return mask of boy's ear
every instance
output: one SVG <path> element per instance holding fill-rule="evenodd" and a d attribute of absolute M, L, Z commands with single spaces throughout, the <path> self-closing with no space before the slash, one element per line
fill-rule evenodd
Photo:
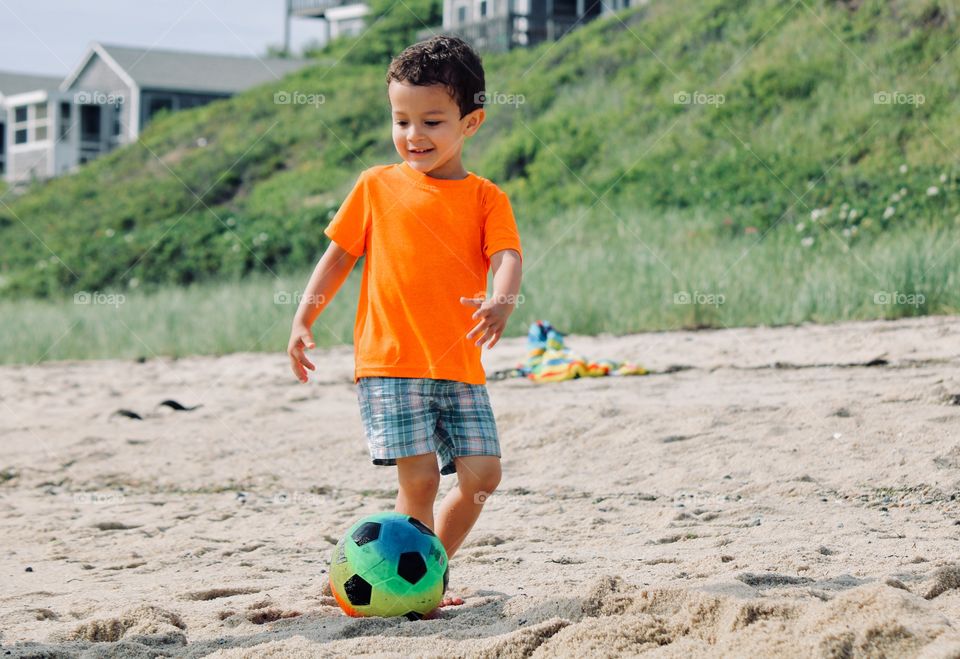
<path fill-rule="evenodd" d="M 485 119 L 485 112 L 483 108 L 479 108 L 467 114 L 464 118 L 465 123 L 464 132 L 464 136 L 472 136 L 479 128 Z"/>

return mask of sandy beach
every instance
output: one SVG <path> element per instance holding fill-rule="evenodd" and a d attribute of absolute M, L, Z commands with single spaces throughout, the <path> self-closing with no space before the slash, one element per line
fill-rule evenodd
<path fill-rule="evenodd" d="M 635 361 L 656 372 L 648 376 L 595 378 L 540 385 L 518 378 L 488 383 L 503 445 L 503 480 L 451 567 L 451 590 L 466 600 L 434 620 L 348 619 L 325 590 L 330 552 L 343 531 L 360 516 L 393 508 L 396 469 L 371 465 L 360 423 L 350 346 L 309 353 L 318 368 L 306 386 L 293 379 L 284 351 L 172 360 L 71 362 L 0 368 L 0 572 L 0 656 L 94 657 L 535 656 L 960 657 L 960 318 L 933 317 L 898 321 L 567 338 L 568 346 L 591 357 Z M 488 372 L 513 366 L 525 355 L 525 338 L 506 339 L 483 357 Z M 159 404 L 170 399 L 197 409 L 180 411 Z M 444 476 L 441 496 L 455 481 Z"/>

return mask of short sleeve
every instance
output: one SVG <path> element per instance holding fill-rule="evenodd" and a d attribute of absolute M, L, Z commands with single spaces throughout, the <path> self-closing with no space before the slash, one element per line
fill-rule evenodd
<path fill-rule="evenodd" d="M 488 206 L 488 210 L 484 225 L 483 238 L 483 252 L 488 260 L 496 252 L 506 249 L 516 250 L 523 260 L 519 234 L 512 208 L 508 197 L 505 192 L 493 185 L 492 199 Z"/>
<path fill-rule="evenodd" d="M 366 251 L 371 212 L 368 190 L 367 172 L 363 171 L 360 175 L 355 185 L 343 202 L 324 232 L 330 239 L 353 256 L 362 256 Z"/>

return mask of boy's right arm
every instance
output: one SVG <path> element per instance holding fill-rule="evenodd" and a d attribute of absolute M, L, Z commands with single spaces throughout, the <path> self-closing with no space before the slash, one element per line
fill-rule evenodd
<path fill-rule="evenodd" d="M 302 382 L 308 382 L 305 367 L 315 371 L 315 366 L 305 357 L 304 348 L 312 349 L 315 345 L 311 333 L 312 324 L 335 295 L 349 274 L 359 257 L 351 254 L 331 240 L 329 247 L 319 261 L 309 281 L 294 318 L 288 348 L 288 353 L 294 375 Z"/>

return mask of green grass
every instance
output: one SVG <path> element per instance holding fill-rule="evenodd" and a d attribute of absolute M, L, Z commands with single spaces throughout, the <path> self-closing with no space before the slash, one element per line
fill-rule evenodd
<path fill-rule="evenodd" d="M 794 226 L 782 226 L 766 236 L 721 234 L 711 229 L 711 219 L 687 211 L 653 215 L 613 205 L 611 211 L 579 208 L 543 221 L 543 230 L 525 237 L 524 298 L 511 318 L 506 335 L 524 335 L 530 322 L 546 318 L 564 332 L 591 334 L 686 328 L 799 323 L 957 313 L 960 308 L 960 227 L 911 226 L 868 238 L 853 245 L 828 231 L 806 248 Z M 305 270 L 278 278 L 256 275 L 235 282 L 201 283 L 185 287 L 162 286 L 149 290 L 87 292 L 91 303 L 77 303 L 73 299 L 0 301 L 5 330 L 0 336 L 0 354 L 6 363 L 79 358 L 152 358 L 160 355 L 223 354 L 238 351 L 284 352 L 296 301 L 311 272 Z M 319 347 L 350 343 L 363 260 L 313 328 Z"/>
<path fill-rule="evenodd" d="M 489 105 L 486 123 L 465 148 L 465 166 L 501 185 L 510 194 L 527 253 L 523 304 L 514 315 L 508 332 L 521 335 L 530 321 L 545 317 L 567 331 L 593 332 L 837 320 L 957 311 L 956 239 L 960 226 L 960 93 L 957 0 L 818 1 L 653 0 L 540 47 L 484 57 L 488 92 L 515 95 L 523 103 Z M 362 168 L 395 160 L 383 77 L 387 62 L 415 30 L 436 21 L 438 3 L 422 0 L 397 5 L 378 0 L 374 30 L 359 40 L 343 39 L 316 53 L 314 67 L 227 100 L 155 120 L 136 143 L 98 160 L 70 176 L 35 185 L 23 196 L 0 190 L 0 291 L 5 359 L 21 361 L 78 356 L 181 354 L 283 347 L 293 307 L 272 304 L 273 289 L 298 290 L 328 243 L 322 231 Z M 66 304 L 76 291 L 114 291 L 128 296 L 122 308 Z M 323 318 L 334 331 L 319 341 L 349 340 L 352 306 Z M 723 304 L 673 304 L 673 294 L 685 292 L 723 297 Z M 876 305 L 872 296 L 885 290 L 924 294 L 900 304 Z M 322 104 L 275 103 L 276 93 L 323 94 Z M 877 103 L 876 93 L 922 94 L 923 103 Z M 698 92 L 717 102 L 679 104 L 677 94 Z"/>

